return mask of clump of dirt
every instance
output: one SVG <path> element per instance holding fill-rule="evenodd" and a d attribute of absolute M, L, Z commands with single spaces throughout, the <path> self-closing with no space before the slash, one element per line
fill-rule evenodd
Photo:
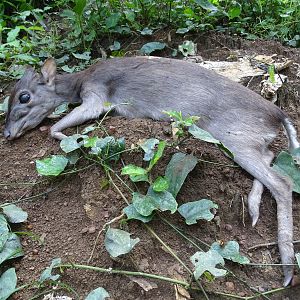
<path fill-rule="evenodd" d="M 79 162 L 79 168 L 83 171 L 50 180 L 38 176 L 35 167 L 35 160 L 59 153 L 59 142 L 50 138 L 47 132 L 36 129 L 13 142 L 8 142 L 0 135 L 1 178 L 0 195 L 0 203 L 16 201 L 29 215 L 28 221 L 22 228 L 12 228 L 17 231 L 29 231 L 40 238 L 37 240 L 25 235 L 21 238 L 25 253 L 24 257 L 11 263 L 17 269 L 18 286 L 37 280 L 42 272 L 50 263 L 53 258 L 60 257 L 64 262 L 87 264 L 93 249 L 96 237 L 104 224 L 119 216 L 126 205 L 122 194 L 130 200 L 130 194 L 115 175 L 112 179 L 122 193 L 121 195 L 113 184 L 105 185 L 106 177 L 104 170 L 95 165 L 87 168 L 88 162 Z M 177 151 L 191 153 L 199 159 L 199 163 L 189 175 L 178 197 L 179 204 L 204 198 L 211 199 L 219 205 L 216 217 L 212 222 L 199 221 L 197 225 L 187 226 L 179 214 L 162 213 L 160 215 L 193 239 L 202 247 L 207 250 L 203 243 L 211 244 L 215 241 L 235 240 L 239 242 L 242 254 L 248 256 L 252 262 L 263 263 L 280 263 L 277 245 L 263 246 L 258 245 L 277 241 L 276 204 L 268 191 L 264 191 L 259 222 L 253 229 L 247 211 L 247 196 L 251 188 L 253 179 L 250 175 L 238 167 L 215 146 L 189 138 L 180 145 L 179 149 L 167 148 L 165 155 L 154 169 L 154 176 L 162 175 L 172 155 Z M 122 226 L 135 237 L 139 237 L 140 241 L 130 254 L 117 259 L 112 259 L 104 248 L 104 234 L 100 235 L 93 257 L 89 265 L 107 268 L 146 272 L 182 280 L 189 281 L 191 277 L 187 270 L 177 261 L 166 250 L 140 222 L 131 221 Z M 82 300 L 92 290 L 100 286 L 104 287 L 109 293 L 112 299 L 159 299 L 163 300 L 186 299 L 176 296 L 175 285 L 162 281 L 147 278 L 145 283 L 129 276 L 100 273 L 93 271 L 68 269 L 61 275 L 61 282 L 73 288 Z M 226 299 L 214 292 L 235 294 L 241 297 L 254 294 L 250 287 L 260 292 L 281 287 L 283 275 L 280 267 L 269 267 L 241 266 L 226 261 L 226 265 L 232 272 L 225 277 L 210 282 L 203 278 L 202 284 L 212 299 Z M 299 63 L 300 51 L 284 47 L 277 43 L 263 41 L 249 42 L 236 37 L 221 36 L 193 37 L 198 44 L 198 54 L 207 59 L 226 59 L 232 51 L 237 51 L 241 54 L 280 54 L 292 59 Z M 125 137 L 127 149 L 141 139 L 153 137 L 171 141 L 171 129 L 169 123 L 140 119 L 129 120 L 121 117 L 109 117 L 102 123 L 108 133 L 118 138 Z M 198 250 L 160 218 L 156 217 L 149 225 L 191 269 L 192 267 L 189 257 Z M 299 80 L 296 75 L 296 66 L 285 71 L 291 81 L 279 95 L 279 101 L 284 110 L 291 115 L 299 129 Z M 294 195 L 294 240 L 300 240 L 300 208 L 299 195 Z M 279 294 L 268 296 L 272 299 L 298 299 L 299 288 L 295 287 Z M 124 163 L 143 164 L 141 152 L 128 152 L 122 156 Z M 36 291 L 28 288 L 14 295 L 12 299 L 30 299 Z M 286 147 L 286 138 L 281 134 L 271 147 L 277 152 Z M 192 299 L 203 299 L 201 292 L 189 291 Z M 68 295 L 77 299 L 73 293 L 63 290 L 56 293 Z M 121 162 L 111 166 L 119 173 Z M 249 87 L 258 90 L 257 82 L 253 81 Z M 147 186 L 138 183 L 138 188 L 143 191 Z M 52 121 L 46 120 L 43 125 L 51 125 Z M 69 134 L 74 133 L 75 128 L 67 130 Z M 146 282 L 151 288 L 148 292 L 145 288 Z M 94 134 L 101 136 L 103 132 L 99 131 Z M 120 226 L 117 221 L 112 227 Z M 131 182 L 125 181 L 133 188 Z M 3 121 L 0 130 L 3 131 Z M 295 245 L 298 252 L 299 246 Z"/>

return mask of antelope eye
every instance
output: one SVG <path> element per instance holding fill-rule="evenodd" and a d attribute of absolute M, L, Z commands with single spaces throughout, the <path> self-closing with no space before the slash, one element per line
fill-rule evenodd
<path fill-rule="evenodd" d="M 24 104 L 29 102 L 30 100 L 30 94 L 26 92 L 24 93 L 23 93 L 19 95 L 19 99 L 20 103 Z"/>

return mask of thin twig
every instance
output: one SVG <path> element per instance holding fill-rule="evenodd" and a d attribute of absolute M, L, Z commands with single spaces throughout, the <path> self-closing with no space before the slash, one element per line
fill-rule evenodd
<path fill-rule="evenodd" d="M 121 270 L 111 269 L 113 268 L 106 269 L 104 268 L 85 265 L 75 264 L 62 264 L 55 267 L 56 268 L 72 268 L 90 270 L 99 272 L 103 273 L 114 274 L 124 275 L 135 276 L 145 277 L 165 281 L 172 283 L 181 285 L 187 288 L 191 287 L 190 286 L 187 282 L 167 277 L 154 274 L 132 271 Z"/>
<path fill-rule="evenodd" d="M 278 242 L 270 242 L 268 243 L 264 243 L 255 245 L 248 248 L 248 251 L 256 249 L 261 247 L 265 247 L 274 246 L 278 245 Z M 300 240 L 296 240 L 291 243 L 296 244 L 300 243 Z"/>
<path fill-rule="evenodd" d="M 106 228 L 106 227 L 123 218 L 125 214 L 123 213 L 119 216 L 118 216 L 104 224 L 102 227 L 102 228 L 98 233 L 97 237 L 96 237 L 92 251 L 88 260 L 87 259 L 87 263 L 90 263 L 91 259 L 92 260 L 96 247 L 98 240 L 101 234 Z"/>

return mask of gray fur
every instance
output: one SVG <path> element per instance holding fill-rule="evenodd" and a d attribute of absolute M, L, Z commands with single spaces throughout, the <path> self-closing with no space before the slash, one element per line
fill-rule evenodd
<path fill-rule="evenodd" d="M 274 155 L 267 147 L 276 136 L 281 125 L 285 128 L 289 140 L 290 150 L 299 147 L 295 129 L 284 112 L 252 91 L 217 74 L 194 64 L 172 59 L 149 57 L 136 57 L 102 61 L 84 71 L 72 74 L 55 75 L 56 66 L 53 59 L 48 59 L 44 65 L 41 77 L 32 71 L 28 71 L 16 86 L 11 96 L 4 134 L 9 139 L 17 138 L 26 131 L 36 126 L 61 103 L 66 102 L 82 104 L 50 128 L 53 138 L 62 139 L 66 136 L 61 132 L 66 128 L 80 124 L 91 119 L 95 119 L 109 109 L 103 103 L 107 101 L 114 105 L 128 102 L 128 105 L 120 105 L 115 108 L 115 114 L 133 118 L 140 117 L 158 120 L 167 119 L 161 111 L 170 110 L 182 111 L 184 115 L 201 116 L 198 125 L 209 132 L 231 150 L 235 156 L 234 160 L 255 178 L 248 200 L 249 211 L 254 226 L 258 219 L 260 202 L 264 184 L 272 193 L 277 202 L 278 232 L 278 243 L 283 264 L 292 264 L 294 260 L 292 208 L 292 186 L 290 180 L 274 171 L 270 166 Z M 31 94 L 31 101 L 27 104 L 19 104 L 18 97 L 20 92 L 26 90 Z M 293 269 L 290 265 L 283 268 L 285 277 L 284 285 L 288 285 L 293 277 Z"/>

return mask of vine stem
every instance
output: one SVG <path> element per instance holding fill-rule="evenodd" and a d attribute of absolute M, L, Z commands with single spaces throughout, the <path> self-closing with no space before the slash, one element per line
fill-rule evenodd
<path fill-rule="evenodd" d="M 144 277 L 149 278 L 156 279 L 173 283 L 181 285 L 189 289 L 190 285 L 190 284 L 184 281 L 179 280 L 159 275 L 141 272 L 130 271 L 124 270 L 108 269 L 86 265 L 77 264 L 73 264 L 69 263 L 71 264 L 61 264 L 55 267 L 56 268 L 72 268 L 79 269 L 90 270 L 103 273 L 114 274 L 115 274 Z"/>

